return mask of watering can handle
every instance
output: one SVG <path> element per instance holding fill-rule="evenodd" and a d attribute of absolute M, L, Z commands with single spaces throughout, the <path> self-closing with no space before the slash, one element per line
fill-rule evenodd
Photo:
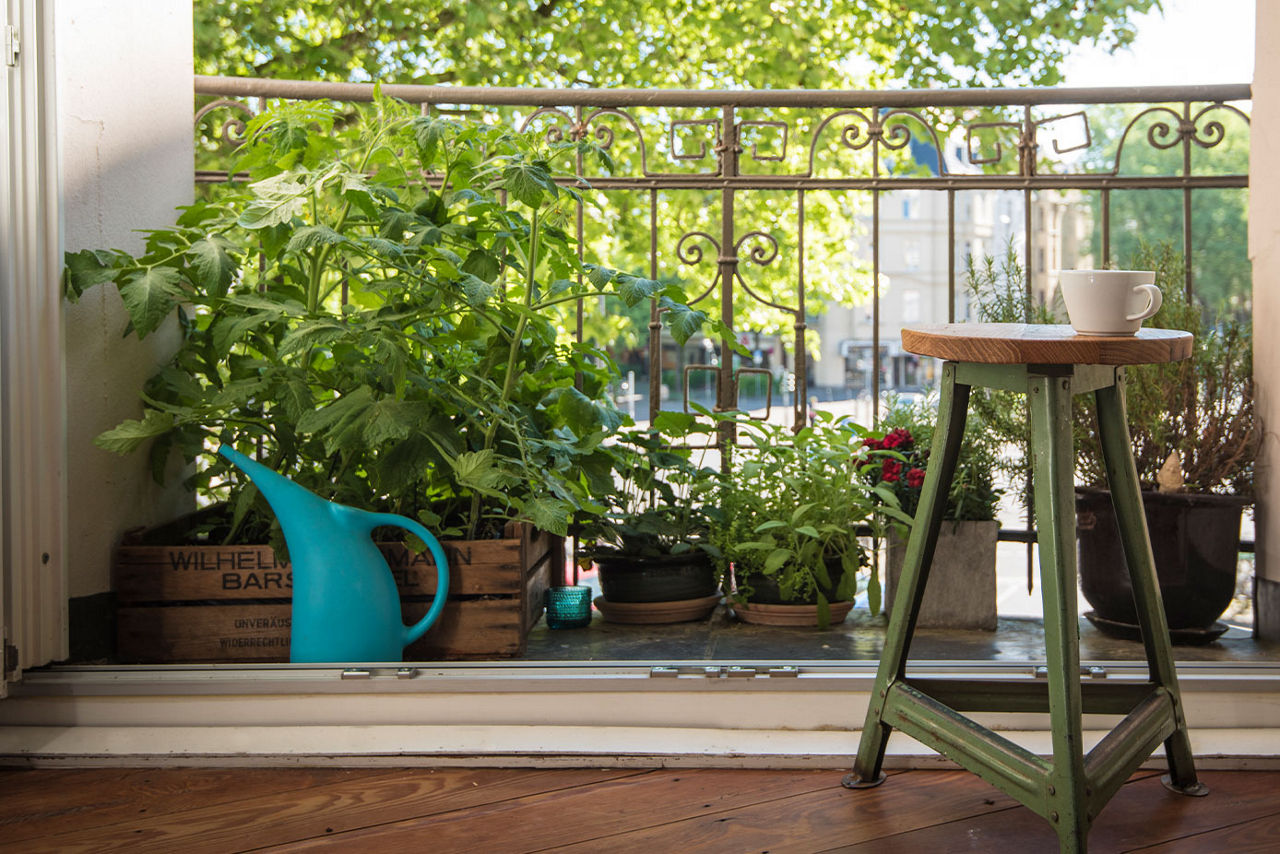
<path fill-rule="evenodd" d="M 444 607 L 447 598 L 449 577 L 447 558 L 438 540 L 421 524 L 407 517 L 388 513 L 368 513 L 366 517 L 371 529 L 375 527 L 386 526 L 398 527 L 408 531 L 421 539 L 426 545 L 434 560 L 437 570 L 437 586 L 429 611 L 416 623 L 410 627 L 405 627 L 403 645 L 407 646 L 422 637 L 438 618 Z"/>

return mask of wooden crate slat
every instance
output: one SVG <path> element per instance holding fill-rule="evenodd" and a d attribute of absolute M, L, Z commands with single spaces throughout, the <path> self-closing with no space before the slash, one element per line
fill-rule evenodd
<path fill-rule="evenodd" d="M 468 659 L 517 656 L 523 653 L 526 641 L 521 622 L 520 600 L 513 598 L 502 598 L 449 601 L 438 620 L 423 638 L 406 648 L 404 655 L 406 661 L 458 658 Z M 406 624 L 421 618 L 429 605 L 410 601 L 402 606 L 402 614 Z"/>
<path fill-rule="evenodd" d="M 120 605 L 172 601 L 279 598 L 292 596 L 291 564 L 278 560 L 268 546 L 219 547 L 201 546 L 168 547 L 158 546 L 125 546 L 118 549 L 114 566 L 115 592 Z M 458 595 L 513 595 L 521 593 L 526 576 L 520 565 L 521 543 L 515 539 L 444 545 L 450 562 L 450 593 Z M 437 582 L 436 567 L 429 555 L 411 554 L 402 544 L 380 545 L 402 595 L 433 595 Z"/>
<path fill-rule="evenodd" d="M 114 570 L 118 608 L 118 639 L 120 660 L 139 663 L 288 661 L 291 570 L 267 546 L 215 547 L 122 546 Z M 451 562 L 450 597 L 440 619 L 423 640 L 406 650 L 405 660 L 468 659 L 507 657 L 524 654 L 527 634 L 542 615 L 545 591 L 562 570 L 564 539 L 542 532 L 508 527 L 508 539 L 446 544 Z M 436 587 L 435 565 L 427 556 L 411 556 L 401 543 L 383 546 L 403 597 L 404 620 L 410 624 L 424 614 Z"/>
<path fill-rule="evenodd" d="M 291 605 L 229 604 L 227 605 L 131 607 L 118 609 L 118 656 L 126 663 L 216 662 L 221 661 L 258 662 L 288 661 Z"/>

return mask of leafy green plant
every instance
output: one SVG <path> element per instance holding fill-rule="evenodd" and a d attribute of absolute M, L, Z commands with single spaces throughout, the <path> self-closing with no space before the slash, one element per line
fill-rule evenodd
<path fill-rule="evenodd" d="M 1181 491 L 1230 493 L 1247 497 L 1252 496 L 1255 459 L 1262 436 L 1254 414 L 1252 363 L 1252 327 L 1250 319 L 1220 311 L 1214 324 L 1207 323 L 1203 307 L 1185 295 L 1183 256 L 1170 243 L 1142 244 L 1130 262 L 1130 268 L 1154 270 L 1164 298 L 1161 310 L 1146 322 L 1147 326 L 1191 332 L 1196 338 L 1191 358 L 1178 362 L 1127 367 L 1126 396 L 1129 426 L 1140 483 L 1144 489 L 1156 489 L 1158 473 L 1174 453 L 1184 484 Z M 1091 408 L 1081 411 L 1084 401 L 1078 401 L 1076 422 L 1079 479 L 1089 485 L 1105 485 L 1106 479 Z"/>
<path fill-rule="evenodd" d="M 689 413 L 664 411 L 657 414 L 650 429 L 624 431 L 608 450 L 613 454 L 616 488 L 598 499 L 608 508 L 599 516 L 588 516 L 577 532 L 589 553 L 649 557 L 684 554 L 696 550 L 715 552 L 707 538 L 711 521 L 705 506 L 718 472 L 704 464 L 705 449 L 686 446 L 692 437 L 701 437 L 704 446 L 715 429 Z"/>
<path fill-rule="evenodd" d="M 99 436 L 97 445 L 122 454 L 147 444 L 158 480 L 172 451 L 193 465 L 187 483 L 203 502 L 223 508 L 214 526 L 222 540 L 262 538 L 274 519 L 264 501 L 211 451 L 221 437 L 310 489 L 341 503 L 409 515 L 445 536 L 494 536 L 511 517 L 563 534 L 573 513 L 602 511 L 591 497 L 611 488 L 611 461 L 602 443 L 626 421 L 606 396 L 611 364 L 606 354 L 569 336 L 567 318 L 582 297 L 613 295 L 629 306 L 657 299 L 673 337 L 685 341 L 707 318 L 687 306 L 679 288 L 582 262 L 566 227 L 587 189 L 558 173 L 578 157 L 609 158 L 589 143 L 554 143 L 485 126 L 418 115 L 405 105 L 380 96 L 356 117 L 327 102 L 290 103 L 252 120 L 236 166 L 249 177 L 184 210 L 174 227 L 150 232 L 138 258 L 112 249 L 68 254 L 64 283 L 71 300 L 96 284 L 115 283 L 130 316 L 127 334 L 147 336 L 177 310 L 180 349 L 143 389 L 144 414 Z"/>
<path fill-rule="evenodd" d="M 886 486 L 869 483 L 866 469 L 879 466 L 881 453 L 868 450 L 859 440 L 867 435 L 862 427 L 847 421 L 837 421 L 829 413 L 817 412 L 813 423 L 794 433 L 785 426 L 736 417 L 742 446 L 733 450 L 731 465 L 718 478 L 710 540 L 718 551 L 719 570 L 726 574 L 732 564 L 739 600 L 750 600 L 753 574 L 776 580 L 784 601 L 817 602 L 821 626 L 829 624 L 831 596 L 837 601 L 852 601 L 859 589 L 859 576 L 867 569 L 866 588 L 872 613 L 879 613 L 881 595 L 878 575 L 867 559 L 856 529 L 864 524 L 880 531 L 886 518 L 910 525 L 910 517 L 900 511 L 896 494 Z M 842 569 L 838 582 L 832 579 L 832 567 Z"/>
<path fill-rule="evenodd" d="M 895 398 L 881 421 L 881 430 L 863 439 L 864 444 L 872 450 L 886 452 L 878 467 L 871 467 L 867 475 L 873 484 L 884 484 L 896 494 L 901 511 L 914 516 L 925 480 L 935 426 L 937 403 L 928 399 L 913 404 Z M 999 463 L 997 440 L 989 434 L 985 422 L 976 414 L 968 418 L 944 513 L 944 519 L 956 521 L 993 521 L 1003 491 L 994 485 L 994 473 Z"/>

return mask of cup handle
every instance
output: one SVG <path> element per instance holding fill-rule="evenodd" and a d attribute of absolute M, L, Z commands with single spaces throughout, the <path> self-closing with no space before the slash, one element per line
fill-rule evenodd
<path fill-rule="evenodd" d="M 1134 291 L 1143 291 L 1148 295 L 1150 302 L 1148 306 L 1143 310 L 1126 317 L 1126 321 L 1140 321 L 1150 317 L 1157 313 L 1160 309 L 1162 305 L 1162 293 L 1158 287 L 1153 284 L 1142 284 L 1135 287 Z"/>

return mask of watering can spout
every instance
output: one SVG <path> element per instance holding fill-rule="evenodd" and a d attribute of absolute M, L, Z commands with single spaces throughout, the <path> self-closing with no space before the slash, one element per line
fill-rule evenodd
<path fill-rule="evenodd" d="M 292 553 L 293 542 L 290 536 L 291 531 L 300 531 L 336 521 L 330 508 L 336 506 L 264 465 L 257 462 L 224 443 L 218 448 L 218 453 L 248 475 L 254 484 L 264 496 L 279 520 Z"/>
<path fill-rule="evenodd" d="M 415 520 L 392 514 L 370 512 L 328 501 L 225 444 L 217 452 L 249 476 L 274 510 L 284 532 L 292 569 L 291 662 L 352 662 L 401 661 L 404 647 L 420 638 L 442 613 L 448 591 L 448 561 L 437 539 Z M 386 526 L 401 527 L 425 542 L 438 570 L 436 590 L 428 613 L 410 627 L 402 623 L 400 598 L 391 570 L 371 537 L 374 529 Z"/>

